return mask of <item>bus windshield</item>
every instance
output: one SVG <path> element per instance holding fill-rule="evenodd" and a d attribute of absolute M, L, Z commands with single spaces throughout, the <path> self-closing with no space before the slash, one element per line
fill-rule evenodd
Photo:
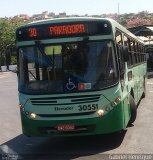
<path fill-rule="evenodd" d="M 112 86 L 117 83 L 118 77 L 115 56 L 115 51 L 114 47 L 113 42 L 109 40 L 103 41 L 98 41 L 66 43 L 62 43 L 54 45 L 42 45 L 40 51 L 39 47 L 35 46 L 19 47 L 19 91 L 24 93 L 31 94 L 47 94 L 56 93 L 77 92 L 84 91 L 97 90 Z"/>

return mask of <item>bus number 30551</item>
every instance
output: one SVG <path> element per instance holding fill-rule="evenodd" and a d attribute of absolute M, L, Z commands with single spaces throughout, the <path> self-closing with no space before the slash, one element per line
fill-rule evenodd
<path fill-rule="evenodd" d="M 87 105 L 80 105 L 78 106 L 79 110 L 78 108 L 79 111 L 83 111 L 90 110 L 88 111 L 92 110 L 90 111 L 95 110 L 99 109 L 98 108 L 98 104 L 89 104 Z"/>

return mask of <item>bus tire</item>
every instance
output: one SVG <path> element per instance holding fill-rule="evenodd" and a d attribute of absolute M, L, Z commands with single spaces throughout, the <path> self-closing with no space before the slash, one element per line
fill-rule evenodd
<path fill-rule="evenodd" d="M 130 98 L 130 105 L 131 113 L 131 117 L 129 121 L 129 124 L 131 124 L 136 120 L 137 114 L 137 107 L 134 101 L 134 99 L 131 95 Z"/>
<path fill-rule="evenodd" d="M 144 90 L 142 94 L 142 98 L 145 98 L 146 96 L 146 83 L 144 78 L 144 81 L 143 86 Z"/>

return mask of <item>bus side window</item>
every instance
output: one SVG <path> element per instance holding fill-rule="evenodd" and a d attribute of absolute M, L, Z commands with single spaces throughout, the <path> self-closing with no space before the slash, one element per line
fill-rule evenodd
<path fill-rule="evenodd" d="M 140 60 L 140 54 L 142 51 L 141 45 L 138 43 L 137 42 L 137 46 L 138 56 L 138 62 L 142 62 Z"/>
<path fill-rule="evenodd" d="M 129 54 L 129 62 L 126 64 L 129 66 L 133 65 L 132 57 L 131 46 L 131 42 L 130 38 L 128 38 L 128 42 Z"/>
<path fill-rule="evenodd" d="M 139 63 L 138 62 L 138 59 L 136 58 L 138 58 L 137 54 L 137 50 L 136 43 L 137 42 L 133 41 L 134 52 L 135 64 Z"/>
<path fill-rule="evenodd" d="M 129 37 L 124 34 L 124 40 L 123 38 L 124 42 L 124 46 L 127 46 L 128 48 L 129 58 L 129 62 L 128 60 L 127 65 L 128 67 L 132 65 L 133 61 L 132 63 L 132 56 L 131 52 L 130 39 L 128 38 Z"/>
<path fill-rule="evenodd" d="M 123 45 L 122 33 L 118 31 L 116 33 L 116 45 L 118 57 L 119 66 L 121 74 L 124 73 L 125 69 L 125 64 L 123 59 L 123 55 L 121 54 L 121 50 L 120 50 Z"/>
<path fill-rule="evenodd" d="M 136 63 L 136 59 L 135 55 L 134 44 L 133 40 L 129 41 L 131 42 L 130 44 L 131 46 L 131 48 L 132 60 L 134 66 Z"/>

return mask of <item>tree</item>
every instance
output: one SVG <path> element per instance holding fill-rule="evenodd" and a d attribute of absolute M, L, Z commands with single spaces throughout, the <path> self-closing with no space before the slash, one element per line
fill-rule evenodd
<path fill-rule="evenodd" d="M 13 49 L 14 51 L 15 45 L 15 36 L 16 28 L 24 24 L 25 23 L 24 20 L 15 18 L 1 18 L 0 21 L 0 65 L 4 65 L 5 57 L 4 59 L 5 55 L 5 54 L 8 49 L 12 50 Z"/>

